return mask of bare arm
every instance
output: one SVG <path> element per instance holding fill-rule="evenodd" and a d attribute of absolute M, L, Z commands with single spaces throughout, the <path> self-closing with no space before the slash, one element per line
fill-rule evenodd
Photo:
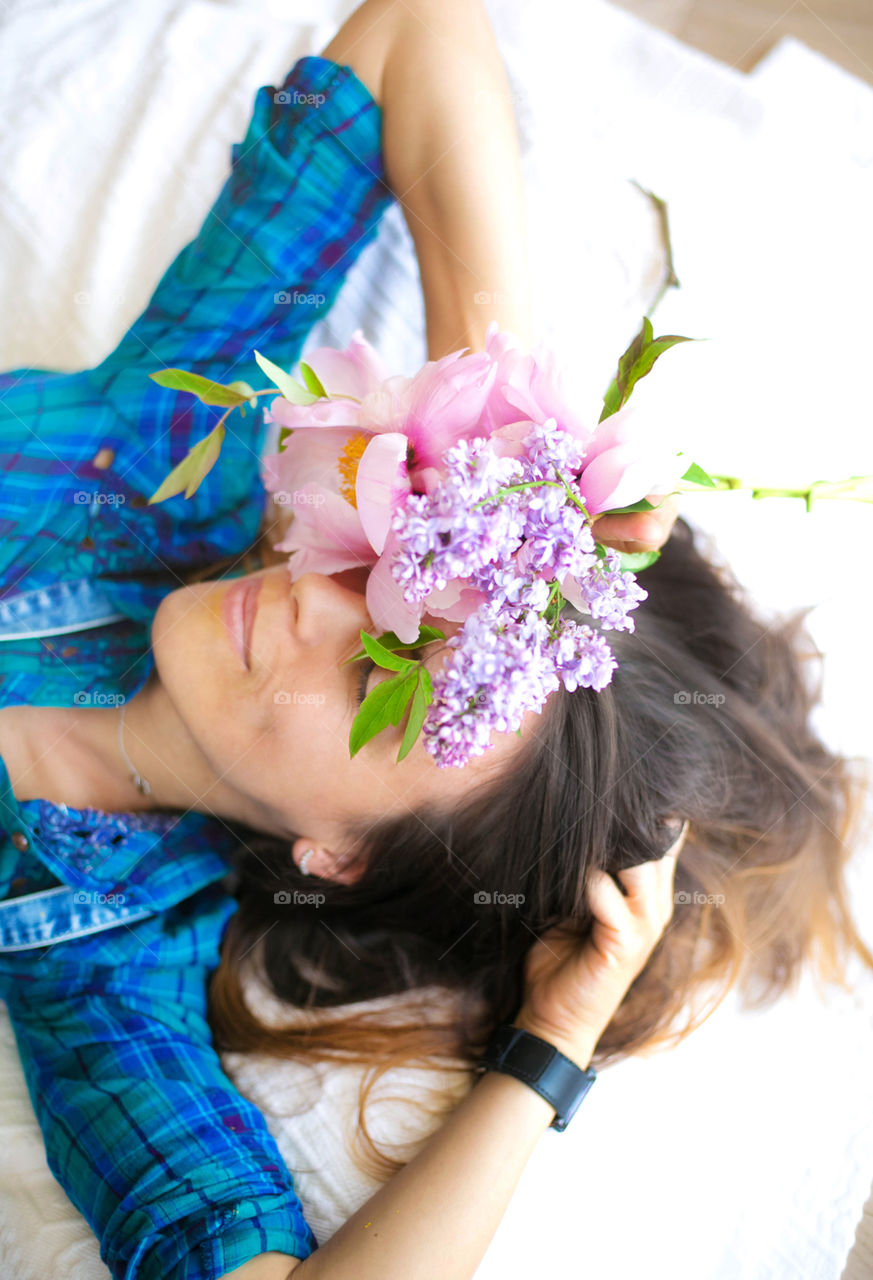
<path fill-rule="evenodd" d="M 533 341 L 524 192 L 514 119 L 505 71 L 482 0 L 367 0 L 350 17 L 322 54 L 353 69 L 383 109 L 383 148 L 386 176 L 403 209 L 417 253 L 425 305 L 429 359 L 435 359 L 464 346 L 481 351 L 491 319 L 530 347 Z M 679 498 L 655 498 L 655 512 L 605 517 L 596 530 L 600 541 L 628 553 L 657 549 L 666 542 L 679 510 Z"/>
<path fill-rule="evenodd" d="M 551 1107 L 525 1085 L 509 1077 L 487 1073 L 415 1158 L 363 1206 L 328 1243 L 303 1262 L 268 1254 L 231 1274 L 239 1280 L 284 1280 L 293 1272 L 295 1280 L 446 1280 L 469 1280 L 482 1258 L 538 1138 L 554 1117 Z M 594 924 L 585 943 L 558 927 L 532 946 L 526 962 L 524 1002 L 514 1023 L 552 1044 L 578 1065 L 588 1066 L 597 1043 L 637 974 L 643 969 L 673 913 L 675 869 L 688 825 L 663 857 L 617 873 L 616 881 L 602 870 L 593 874 L 589 892 Z"/>
<path fill-rule="evenodd" d="M 478 0 L 368 0 L 356 10 L 322 55 L 352 68 L 383 108 L 383 151 L 387 180 L 401 204 L 415 245 L 425 303 L 429 358 L 434 359 L 465 346 L 480 351 L 491 319 L 529 345 L 532 340 L 524 195 L 517 139 L 506 75 L 484 5 Z"/>
<path fill-rule="evenodd" d="M 520 1175 L 537 1142 L 554 1117 L 553 1109 L 527 1086 L 507 1076 L 488 1073 L 467 1096 L 413 1162 L 396 1174 L 321 1248 L 304 1262 L 269 1253 L 228 1274 L 236 1280 L 283 1280 L 292 1273 L 295 1280 L 433 1280 L 436 1276 L 449 1280 L 470 1277 L 480 1261 L 502 1217 Z"/>

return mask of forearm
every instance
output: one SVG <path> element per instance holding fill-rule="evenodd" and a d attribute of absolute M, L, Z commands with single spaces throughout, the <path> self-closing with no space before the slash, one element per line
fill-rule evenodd
<path fill-rule="evenodd" d="M 484 6 L 477 0 L 462 4 L 440 0 L 418 0 L 409 7 L 398 38 L 390 49 L 384 72 L 383 153 L 388 181 L 401 203 L 416 247 L 425 298 L 429 357 L 436 358 L 466 344 L 481 350 L 488 324 L 492 319 L 529 342 L 529 290 L 523 185 L 514 120 L 505 71 Z"/>
<path fill-rule="evenodd" d="M 388 180 L 403 209 L 416 248 L 425 302 L 429 358 L 434 359 L 466 345 L 481 351 L 490 320 L 530 342 L 530 292 L 523 185 L 515 126 L 505 71 L 484 6 L 477 0 L 409 0 L 398 6 L 367 0 L 325 50 L 325 55 L 353 66 L 381 104 L 383 161 Z"/>
<path fill-rule="evenodd" d="M 537 1142 L 554 1117 L 553 1109 L 531 1089 L 510 1077 L 489 1073 L 475 1086 L 419 1155 L 369 1200 L 329 1242 L 295 1269 L 294 1280 L 437 1280 L 463 1280 L 474 1273 L 504 1213 L 522 1171 Z"/>

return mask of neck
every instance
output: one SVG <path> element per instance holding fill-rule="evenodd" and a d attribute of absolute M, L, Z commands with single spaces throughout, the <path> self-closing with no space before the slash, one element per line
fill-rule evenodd
<path fill-rule="evenodd" d="M 0 750 L 8 770 L 13 791 L 19 801 L 39 798 L 78 809 L 93 808 L 109 812 L 126 812 L 153 809 L 196 810 L 233 820 L 251 821 L 251 816 L 241 811 L 239 799 L 215 776 L 169 699 L 155 671 L 144 686 L 125 706 L 102 708 L 11 707 L 0 710 Z M 119 746 L 119 727 L 123 728 L 124 750 L 134 768 L 150 784 L 150 794 L 140 793 Z"/>

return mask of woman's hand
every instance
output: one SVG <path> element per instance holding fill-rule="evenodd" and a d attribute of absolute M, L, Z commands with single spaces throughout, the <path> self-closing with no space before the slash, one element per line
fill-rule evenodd
<path fill-rule="evenodd" d="M 526 963 L 524 1000 L 514 1024 L 542 1038 L 583 1068 L 588 1065 L 596 1045 L 636 976 L 642 971 L 672 915 L 674 904 L 674 872 L 687 829 L 687 823 L 676 841 L 661 858 L 616 872 L 626 897 L 610 875 L 602 871 L 592 872 L 589 899 L 595 917 L 590 935 L 581 945 L 577 936 L 561 926 L 550 931 L 532 947 Z"/>
<path fill-rule="evenodd" d="M 594 533 L 598 541 L 620 552 L 637 553 L 659 550 L 667 541 L 679 512 L 679 494 L 666 496 L 649 494 L 648 499 L 657 509 L 653 511 L 612 516 L 606 515 L 595 520 Z"/>

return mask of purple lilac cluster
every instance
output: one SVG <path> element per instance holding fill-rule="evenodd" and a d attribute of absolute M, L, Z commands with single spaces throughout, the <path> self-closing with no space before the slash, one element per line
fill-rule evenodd
<path fill-rule="evenodd" d="M 575 483 L 585 455 L 577 441 L 552 420 L 532 428 L 520 457 L 499 457 L 487 439 L 467 440 L 446 451 L 444 479 L 429 495 L 410 495 L 392 523 L 399 546 L 391 570 L 409 603 L 422 603 L 431 592 L 457 580 L 483 594 L 484 600 L 447 644 L 455 651 L 434 679 L 434 700 L 428 709 L 423 731 L 426 748 L 440 766 L 462 765 L 489 747 L 491 733 L 518 730 L 527 711 L 540 711 L 550 694 L 560 687 L 604 689 L 617 665 L 607 640 L 599 631 L 562 616 L 564 593 L 572 583 L 571 597 L 606 630 L 634 629 L 630 612 L 646 595 L 631 573 L 621 571 L 618 554 L 598 548 Z"/>

